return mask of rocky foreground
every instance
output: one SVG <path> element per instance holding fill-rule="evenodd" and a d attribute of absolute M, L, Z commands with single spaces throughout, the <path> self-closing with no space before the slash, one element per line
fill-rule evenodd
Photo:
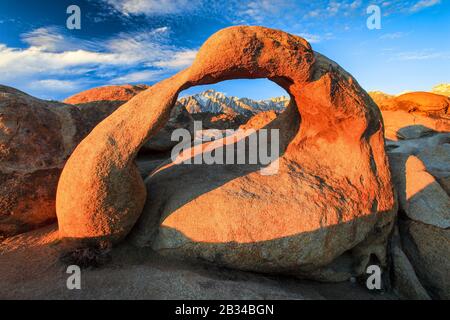
<path fill-rule="evenodd" d="M 328 298 L 371 299 L 397 298 L 416 299 L 449 299 L 450 285 L 450 138 L 449 97 L 429 93 L 412 93 L 397 97 L 376 93 L 367 94 L 350 75 L 329 59 L 313 51 L 305 40 L 282 32 L 263 28 L 229 28 L 220 32 L 205 43 L 192 67 L 155 86 L 113 86 L 88 90 L 59 103 L 40 100 L 12 88 L 0 86 L 0 232 L 4 239 L 0 246 L 0 298 L 263 298 L 314 299 Z M 193 131 L 193 119 L 206 119 L 207 128 L 277 128 L 282 133 L 278 175 L 261 177 L 259 165 L 172 165 L 168 159 L 174 143 L 170 139 L 171 132 L 178 127 Z M 231 78 L 270 77 L 291 94 L 291 102 L 281 99 L 256 104 L 246 99 L 229 99 L 207 91 L 214 104 L 195 98 L 175 101 L 180 88 Z M 65 264 L 75 260 L 100 267 L 83 271 L 85 288 L 77 292 L 66 290 Z M 370 292 L 364 288 L 366 266 L 376 264 L 383 268 L 383 292 Z M 93 249 L 87 249 L 78 239 L 87 240 Z M 58 216 L 59 232 L 53 224 Z M 227 51 L 232 42 L 236 52 Z"/>
<path fill-rule="evenodd" d="M 0 282 L 2 286 L 0 290 L 0 299 L 225 299 L 229 300 L 240 299 L 292 299 L 296 300 L 351 299 L 397 299 L 394 294 L 387 292 L 368 292 L 361 282 L 321 283 L 287 277 L 250 273 L 227 269 L 211 264 L 203 263 L 192 263 L 169 258 L 143 248 L 137 248 L 126 243 L 120 245 L 100 259 L 105 260 L 100 268 L 91 267 L 82 270 L 81 290 L 68 290 L 66 285 L 69 274 L 65 273 L 68 264 L 61 262 L 62 246 L 58 238 L 56 225 L 9 238 L 0 245 Z"/>

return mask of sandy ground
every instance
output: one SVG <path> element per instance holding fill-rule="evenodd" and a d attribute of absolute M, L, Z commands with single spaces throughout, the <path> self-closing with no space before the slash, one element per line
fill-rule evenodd
<path fill-rule="evenodd" d="M 67 279 L 70 275 L 66 273 L 67 266 L 59 259 L 64 247 L 58 239 L 56 225 L 3 240 L 0 244 L 0 299 L 301 299 L 395 299 L 395 296 L 388 293 L 383 294 L 370 292 L 357 283 L 349 283 L 327 284 L 301 280 L 289 277 L 275 277 L 225 269 L 200 263 L 196 264 L 167 259 L 148 249 L 137 248 L 125 243 L 113 249 L 111 253 L 111 261 L 98 268 L 82 269 L 81 274 L 81 290 L 69 290 L 66 285 Z"/>

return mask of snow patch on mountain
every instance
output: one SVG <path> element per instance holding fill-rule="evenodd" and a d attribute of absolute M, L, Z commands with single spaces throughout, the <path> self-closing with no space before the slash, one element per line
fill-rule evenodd
<path fill-rule="evenodd" d="M 280 113 L 285 110 L 290 101 L 289 97 L 284 96 L 263 100 L 255 100 L 247 98 L 240 98 L 232 96 L 227 96 L 223 93 L 211 89 L 204 92 L 190 96 L 182 98 L 178 101 L 191 113 L 212 113 L 216 114 L 223 113 L 227 114 L 251 116 L 262 112 L 272 110 L 278 113 Z"/>

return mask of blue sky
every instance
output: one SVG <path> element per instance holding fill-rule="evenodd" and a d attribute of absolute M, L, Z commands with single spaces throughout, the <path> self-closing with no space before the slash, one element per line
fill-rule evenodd
<path fill-rule="evenodd" d="M 430 90 L 436 83 L 450 83 L 450 0 L 409 0 L 405 1 L 383 0 L 347 0 L 343 1 L 325 0 L 312 1 L 272 0 L 251 1 L 181 0 L 86 0 L 32 1 L 0 0 L 0 83 L 12 86 L 44 99 L 61 99 L 83 90 L 101 85 L 131 83 L 154 83 L 181 70 L 191 63 L 199 47 L 214 32 L 231 25 L 261 25 L 279 29 L 302 36 L 311 42 L 313 48 L 337 62 L 353 75 L 366 90 L 379 90 L 394 94 L 409 90 Z M 223 82 L 213 86 L 191 88 L 185 95 L 211 88 L 233 95 L 261 99 L 283 94 L 282 89 L 267 80 L 236 80 Z M 376 3 L 381 9 L 381 30 L 369 30 L 366 25 L 367 7 Z M 67 7 L 74 4 L 81 8 L 81 30 L 66 29 Z"/>

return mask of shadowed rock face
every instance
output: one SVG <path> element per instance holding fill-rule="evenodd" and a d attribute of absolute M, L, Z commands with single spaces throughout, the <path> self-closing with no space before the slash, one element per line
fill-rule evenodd
<path fill-rule="evenodd" d="M 52 222 L 56 219 L 55 203 L 57 183 L 64 164 L 78 143 L 100 122 L 112 113 L 121 105 L 139 92 L 143 90 L 148 86 L 112 86 L 92 89 L 65 100 L 80 104 L 72 105 L 56 102 L 41 100 L 9 87 L 0 85 L 0 237 L 9 236 L 30 230 Z M 170 133 L 161 132 L 162 138 L 152 145 L 160 147 L 168 144 L 164 142 L 170 139 Z M 190 124 L 179 120 L 184 118 L 174 109 L 174 125 L 168 124 L 167 128 L 175 127 L 181 123 Z"/>
<path fill-rule="evenodd" d="M 163 253 L 190 259 L 202 258 L 228 267 L 265 272 L 289 273 L 324 280 L 343 280 L 354 274 L 361 274 L 371 255 L 385 263 L 385 242 L 392 225 L 396 206 L 384 148 L 383 125 L 378 108 L 352 77 L 332 61 L 313 51 L 304 39 L 280 31 L 259 27 L 231 27 L 218 32 L 205 42 L 192 66 L 139 94 L 98 125 L 76 149 L 63 170 L 57 192 L 57 211 L 60 236 L 70 239 L 119 241 L 125 237 L 139 218 L 130 239 L 138 245 L 149 245 Z M 136 153 L 147 140 L 151 141 L 168 119 L 179 92 L 190 87 L 238 78 L 269 78 L 290 93 L 291 102 L 286 111 L 264 127 L 280 130 L 279 172 L 273 176 L 261 176 L 258 165 L 190 165 L 169 163 L 151 176 L 143 183 L 134 164 Z"/>
<path fill-rule="evenodd" d="M 65 162 L 76 145 L 87 133 L 83 125 L 81 117 L 76 107 L 60 103 L 45 101 L 32 97 L 18 90 L 4 86 L 0 86 L 0 236 L 8 236 L 34 228 L 46 223 L 56 218 L 55 207 L 55 197 L 58 178 Z"/>
<path fill-rule="evenodd" d="M 432 298 L 450 299 L 450 283 L 449 263 L 450 255 L 450 145 L 450 132 L 438 132 L 415 121 L 398 131 L 402 138 L 395 141 L 388 141 L 387 145 L 394 182 L 398 193 L 400 215 L 398 220 L 399 230 L 396 242 L 392 247 L 393 275 L 393 286 L 404 297 L 415 299 L 424 299 L 427 295 Z"/>
<path fill-rule="evenodd" d="M 42 100 L 6 86 L 0 86 L 0 237 L 9 236 L 30 230 L 52 222 L 56 219 L 55 203 L 57 183 L 64 164 L 76 146 L 95 126 L 128 100 L 148 86 L 112 86 L 92 89 L 78 94 L 66 100 L 74 103 L 85 102 L 74 105 Z M 190 122 L 185 120 L 180 109 L 174 108 L 172 112 L 174 116 L 171 122 L 165 127 L 169 130 L 184 125 L 188 127 Z M 170 132 L 159 132 L 162 137 L 150 146 L 154 148 L 169 148 Z"/>

